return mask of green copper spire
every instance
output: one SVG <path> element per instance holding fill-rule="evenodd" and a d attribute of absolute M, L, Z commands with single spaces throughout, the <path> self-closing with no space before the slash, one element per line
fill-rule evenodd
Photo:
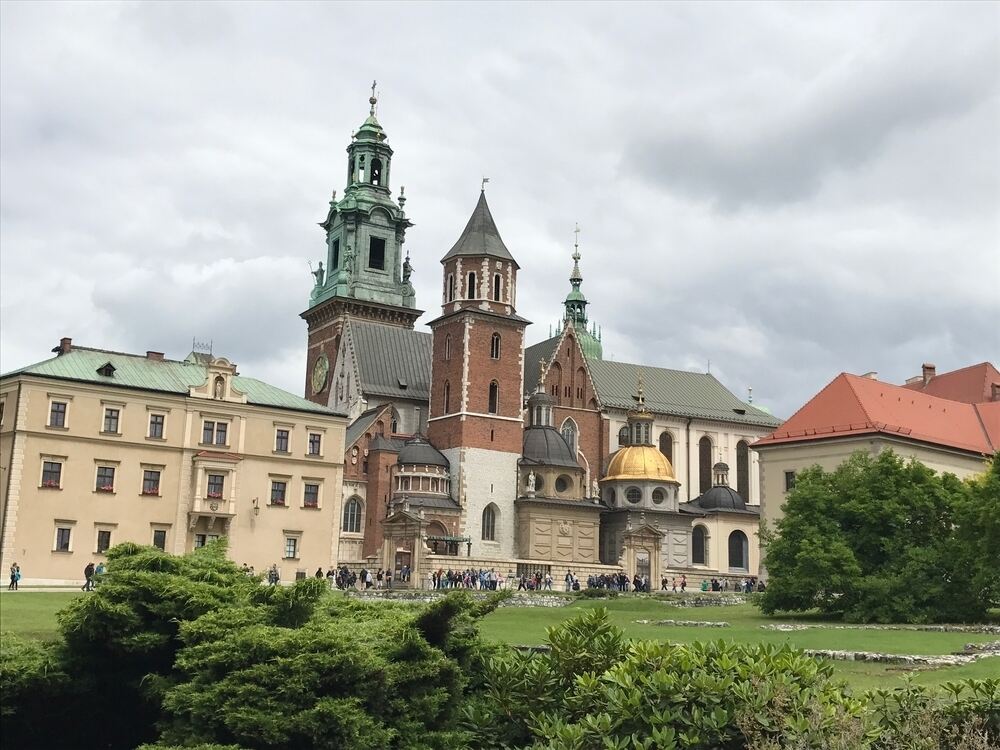
<path fill-rule="evenodd" d="M 585 356 L 594 359 L 602 359 L 602 346 L 598 337 L 588 329 L 587 308 L 588 302 L 581 289 L 583 279 L 579 264 L 581 256 L 579 250 L 579 225 L 574 230 L 575 235 L 573 259 L 574 263 L 570 278 L 571 289 L 564 302 L 565 311 L 563 321 L 564 326 L 570 324 L 574 326 L 578 340 Z"/>
<path fill-rule="evenodd" d="M 331 298 L 343 298 L 402 308 L 415 308 L 414 290 L 410 280 L 412 267 L 402 247 L 406 231 L 412 224 L 405 214 L 402 187 L 398 203 L 394 201 L 390 189 L 390 169 L 393 152 L 387 141 L 386 134 L 376 117 L 377 98 L 373 81 L 368 116 L 352 137 L 348 146 L 347 183 L 343 196 L 339 201 L 334 191 L 325 221 L 320 224 L 326 232 L 326 263 L 312 272 L 317 281 L 310 296 L 310 309 Z"/>

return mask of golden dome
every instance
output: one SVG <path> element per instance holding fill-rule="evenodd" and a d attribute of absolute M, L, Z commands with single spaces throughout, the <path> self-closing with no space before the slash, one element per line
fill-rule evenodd
<path fill-rule="evenodd" d="M 652 480 L 677 482 L 670 461 L 658 450 L 651 445 L 632 445 L 623 447 L 612 456 L 604 481 L 619 480 Z"/>

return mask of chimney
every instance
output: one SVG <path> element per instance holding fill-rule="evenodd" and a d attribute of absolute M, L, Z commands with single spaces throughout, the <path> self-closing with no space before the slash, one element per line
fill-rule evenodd
<path fill-rule="evenodd" d="M 936 374 L 936 365 L 929 363 L 924 363 L 922 366 L 922 375 L 923 383 L 925 387 Z"/>
<path fill-rule="evenodd" d="M 868 371 L 860 377 L 867 379 L 873 380 L 877 380 L 877 371 Z"/>
<path fill-rule="evenodd" d="M 72 351 L 72 339 L 68 337 L 61 338 L 58 346 L 52 349 L 52 352 L 61 355 Z"/>
<path fill-rule="evenodd" d="M 163 361 L 165 355 L 161 352 L 147 350 L 146 354 L 146 358 L 150 360 L 159 361 Z"/>

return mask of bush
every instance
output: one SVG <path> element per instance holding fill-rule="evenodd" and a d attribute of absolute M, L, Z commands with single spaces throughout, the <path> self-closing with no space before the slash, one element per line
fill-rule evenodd
<path fill-rule="evenodd" d="M 612 589 L 592 588 L 584 588 L 577 592 L 576 591 L 576 596 L 582 599 L 610 599 L 618 597 L 620 592 Z"/>

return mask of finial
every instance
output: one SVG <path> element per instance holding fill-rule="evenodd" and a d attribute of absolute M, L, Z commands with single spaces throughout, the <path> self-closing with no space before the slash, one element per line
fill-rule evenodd
<path fill-rule="evenodd" d="M 539 388 L 544 388 L 544 373 L 546 362 L 544 358 L 539 359 L 539 375 L 537 384 Z"/>
<path fill-rule="evenodd" d="M 337 192 L 335 188 L 332 192 L 330 203 L 332 205 L 336 203 L 336 200 Z"/>
<path fill-rule="evenodd" d="M 490 178 L 484 176 L 482 179 L 481 188 L 481 192 L 485 192 L 485 186 L 490 180 Z"/>
<path fill-rule="evenodd" d="M 710 357 L 707 361 L 707 374 L 710 374 L 711 372 L 711 362 Z"/>
<path fill-rule="evenodd" d="M 370 106 L 370 115 L 374 116 L 375 112 L 375 106 L 377 103 L 376 93 L 376 89 L 377 81 L 373 80 L 372 88 L 372 93 L 369 100 Z"/>
<path fill-rule="evenodd" d="M 398 201 L 401 209 L 405 204 L 406 200 L 405 193 L 405 186 L 401 186 Z"/>
<path fill-rule="evenodd" d="M 640 406 L 644 405 L 644 385 L 642 373 L 641 368 L 637 372 L 637 394 L 636 398 Z"/>
<path fill-rule="evenodd" d="M 580 229 L 578 223 L 576 223 L 574 231 L 575 237 L 574 246 L 575 250 L 573 258 L 578 261 L 580 257 L 578 248 L 579 244 L 579 239 Z"/>
<path fill-rule="evenodd" d="M 752 386 L 748 386 L 748 403 L 751 404 L 753 403 L 753 392 Z"/>

